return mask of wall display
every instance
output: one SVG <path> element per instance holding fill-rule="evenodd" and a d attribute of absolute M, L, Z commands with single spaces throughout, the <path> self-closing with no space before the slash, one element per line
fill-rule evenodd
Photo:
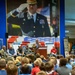
<path fill-rule="evenodd" d="M 65 55 L 66 57 L 69 56 L 69 45 L 68 38 L 64 38 L 64 45 Z"/>
<path fill-rule="evenodd" d="M 19 36 L 23 38 L 21 41 L 22 43 L 22 41 L 26 41 L 25 37 L 30 37 L 28 38 L 33 39 L 38 37 L 38 38 L 42 37 L 40 38 L 44 37 L 45 41 L 49 42 L 50 43 L 47 38 L 45 38 L 46 37 L 55 37 L 55 38 L 60 36 L 59 31 L 59 26 L 60 26 L 59 22 L 59 18 L 60 14 L 59 15 L 60 11 L 59 13 L 60 9 L 59 11 L 60 0 L 36 0 L 38 2 L 33 2 L 35 1 L 33 0 L 32 4 L 28 5 L 27 3 L 29 3 L 25 0 L 15 0 L 17 1 L 13 0 L 7 0 L 6 3 L 7 7 L 6 5 L 7 9 L 6 7 L 7 11 L 7 18 L 6 16 L 7 21 L 7 25 L 8 37 L 11 36 Z M 36 10 L 36 15 L 35 13 L 32 17 L 32 14 L 29 12 L 33 12 L 33 11 L 35 12 Z M 41 40 L 41 41 L 43 40 L 42 38 Z M 31 41 L 29 40 L 28 40 L 29 42 Z M 37 3 L 37 7 L 36 4 L 36 3 Z M 9 37 L 8 39 L 10 39 Z"/>
<path fill-rule="evenodd" d="M 27 5 L 27 1 L 25 0 L 20 0 L 22 1 L 18 0 L 14 1 L 16 0 L 9 1 L 11 0 L 7 0 L 6 2 L 7 2 L 7 24 L 8 36 L 11 35 L 16 35 L 20 36 L 22 35 L 32 37 L 48 37 L 55 36 L 59 36 L 59 0 L 50 0 L 52 1 L 48 0 L 44 1 L 46 0 L 37 0 L 37 8 L 34 10 L 39 14 L 36 14 L 36 17 L 34 19 L 34 23 L 32 23 L 32 22 L 31 18 L 32 19 L 30 14 L 28 13 L 30 9 L 32 10 L 33 9 L 28 7 L 30 6 Z M 41 16 L 42 15 L 44 16 Z"/>

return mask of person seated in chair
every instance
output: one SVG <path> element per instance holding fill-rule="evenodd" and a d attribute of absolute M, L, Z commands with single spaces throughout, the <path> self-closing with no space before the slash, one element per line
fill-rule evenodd
<path fill-rule="evenodd" d="M 5 58 L 6 57 L 8 56 L 7 50 L 5 45 L 3 45 L 1 50 L 0 51 L 0 56 Z"/>
<path fill-rule="evenodd" d="M 20 55 L 24 55 L 24 51 L 22 47 L 23 46 L 18 46 L 17 53 L 17 55 L 22 56 Z"/>
<path fill-rule="evenodd" d="M 7 50 L 8 54 L 8 55 L 13 56 L 15 55 L 15 51 L 13 47 L 12 46 Z"/>
<path fill-rule="evenodd" d="M 24 54 L 28 55 L 26 54 L 31 54 L 32 52 L 32 51 L 27 44 L 26 47 L 24 51 Z"/>

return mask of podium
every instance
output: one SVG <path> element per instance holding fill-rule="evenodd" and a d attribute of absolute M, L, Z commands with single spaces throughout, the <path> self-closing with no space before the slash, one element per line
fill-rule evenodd
<path fill-rule="evenodd" d="M 39 54 L 44 56 L 46 59 L 47 55 L 47 46 L 41 46 L 43 47 L 39 47 L 39 50 L 38 48 L 37 53 L 39 53 Z"/>

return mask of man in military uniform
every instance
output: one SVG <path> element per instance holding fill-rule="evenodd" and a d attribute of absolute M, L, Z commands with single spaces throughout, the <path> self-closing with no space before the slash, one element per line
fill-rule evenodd
<path fill-rule="evenodd" d="M 32 50 L 30 49 L 28 45 L 27 44 L 25 50 L 24 48 L 24 53 L 25 55 L 32 54 Z"/>
<path fill-rule="evenodd" d="M 5 45 L 3 45 L 1 50 L 0 51 L 0 56 L 6 58 L 8 55 L 7 50 Z"/>
<path fill-rule="evenodd" d="M 46 17 L 40 14 L 36 13 L 37 7 L 37 1 L 35 0 L 27 0 L 27 4 L 22 4 L 16 9 L 14 13 L 11 13 L 11 16 L 7 19 L 8 23 L 11 23 L 20 25 L 22 33 L 22 35 L 34 37 L 50 37 L 51 36 L 50 31 Z M 28 11 L 26 12 L 23 13 L 25 14 L 20 14 L 17 16 L 16 17 L 17 14 L 22 12 L 27 6 Z"/>

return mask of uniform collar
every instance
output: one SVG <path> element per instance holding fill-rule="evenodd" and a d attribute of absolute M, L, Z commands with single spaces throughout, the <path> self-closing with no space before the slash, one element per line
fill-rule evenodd
<path fill-rule="evenodd" d="M 36 16 L 36 13 L 33 14 L 28 11 L 29 15 L 31 16 L 33 16 L 31 15 Z"/>
<path fill-rule="evenodd" d="M 28 10 L 28 13 L 31 17 L 33 14 L 34 21 L 35 22 L 36 21 L 36 17 L 37 13 L 32 14 L 32 12 L 31 14 Z"/>

